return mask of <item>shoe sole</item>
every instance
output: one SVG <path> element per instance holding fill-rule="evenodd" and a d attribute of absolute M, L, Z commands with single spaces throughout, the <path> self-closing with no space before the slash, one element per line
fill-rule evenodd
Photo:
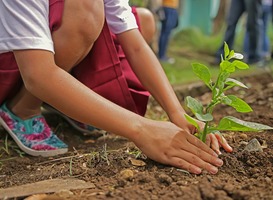
<path fill-rule="evenodd" d="M 50 113 L 58 114 L 60 116 L 64 119 L 75 129 L 80 132 L 84 135 L 87 136 L 100 137 L 106 133 L 106 131 L 102 130 L 96 130 L 90 131 L 85 129 L 78 126 L 68 117 L 55 109 L 50 106 L 46 104 L 43 104 L 43 108 Z"/>
<path fill-rule="evenodd" d="M 1 117 L 0 118 L 0 123 L 13 139 L 19 147 L 21 150 L 30 155 L 35 156 L 49 157 L 54 156 L 68 152 L 68 148 L 64 148 L 55 150 L 37 151 L 25 146 L 17 137 L 13 132 L 7 125 Z"/>

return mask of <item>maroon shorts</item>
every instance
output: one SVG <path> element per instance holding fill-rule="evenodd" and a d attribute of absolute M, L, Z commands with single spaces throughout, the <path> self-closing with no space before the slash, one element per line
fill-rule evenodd
<path fill-rule="evenodd" d="M 94 91 L 111 101 L 125 108 L 141 115 L 145 115 L 149 94 L 142 86 L 132 70 L 124 55 L 122 48 L 116 40 L 115 36 L 111 34 L 106 23 L 105 22 L 102 32 L 89 53 L 82 62 L 72 69 L 72 73 L 77 79 Z M 20 74 L 12 52 L 4 54 L 0 54 L 0 104 L 8 98 L 12 97 L 22 85 Z M 64 0 L 49 0 L 50 6 L 50 12 L 49 16 L 50 28 L 52 32 L 56 30 L 60 27 L 64 5 Z M 135 15 L 138 23 L 138 18 L 136 10 L 133 7 L 133 12 Z"/>

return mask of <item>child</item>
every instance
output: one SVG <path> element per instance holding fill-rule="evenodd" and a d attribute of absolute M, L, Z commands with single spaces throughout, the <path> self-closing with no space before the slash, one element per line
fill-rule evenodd
<path fill-rule="evenodd" d="M 0 5 L 0 35 L 0 82 L 1 87 L 0 102 L 2 104 L 0 112 L 0 121 L 15 140 L 27 153 L 34 155 L 50 156 L 66 152 L 68 147 L 52 133 L 42 116 L 40 109 L 42 101 L 47 103 L 66 115 L 76 120 L 128 138 L 134 142 L 147 156 L 156 161 L 166 164 L 185 169 L 198 175 L 204 169 L 213 174 L 217 173 L 218 169 L 223 163 L 209 146 L 218 151 L 220 145 L 228 151 L 232 151 L 231 147 L 221 138 L 213 136 L 208 147 L 191 134 L 195 132 L 194 127 L 187 122 L 184 116 L 185 111 L 181 106 L 156 57 L 143 38 L 137 28 L 136 22 L 127 1 L 121 0 L 84 0 L 80 1 L 68 0 L 53 0 L 45 1 L 41 0 L 17 1 L 1 0 Z M 104 25 L 104 11 L 109 28 L 116 36 L 125 54 L 127 59 L 136 75 L 145 88 L 153 95 L 167 113 L 171 122 L 154 121 L 143 117 L 119 106 L 104 98 L 91 90 L 68 73 L 74 67 L 81 63 L 88 55 L 99 35 Z M 20 77 L 22 77 L 23 85 L 19 84 Z M 105 78 L 102 73 L 101 79 Z"/>

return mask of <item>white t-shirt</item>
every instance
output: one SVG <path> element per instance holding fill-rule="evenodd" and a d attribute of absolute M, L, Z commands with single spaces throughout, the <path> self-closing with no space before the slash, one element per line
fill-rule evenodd
<path fill-rule="evenodd" d="M 117 34 L 133 29 L 138 28 L 137 25 L 136 20 L 132 12 L 131 13 L 131 8 L 128 4 L 129 0 L 104 0 L 105 13 L 107 22 L 110 29 L 112 33 Z"/>
<path fill-rule="evenodd" d="M 0 0 L 0 53 L 16 50 L 25 49 L 41 49 L 54 52 L 53 43 L 49 27 L 49 22 L 48 18 L 49 12 L 49 2 L 44 0 Z M 121 33 L 138 27 L 137 26 L 136 21 L 127 0 L 104 0 L 105 13 L 107 22 L 111 31 L 115 34 Z"/>

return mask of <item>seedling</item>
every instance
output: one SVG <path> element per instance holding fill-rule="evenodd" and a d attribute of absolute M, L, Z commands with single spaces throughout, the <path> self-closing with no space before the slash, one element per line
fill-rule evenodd
<path fill-rule="evenodd" d="M 14 151 L 21 157 L 23 157 L 25 153 L 19 149 L 17 145 L 13 144 L 13 142 L 12 141 L 8 139 L 8 135 L 7 134 L 4 141 L 0 140 L 0 151 L 1 155 L 4 154 L 8 155 L 9 156 L 10 156 L 12 151 Z"/>
<path fill-rule="evenodd" d="M 232 50 L 231 51 L 226 43 L 224 45 L 224 58 L 221 54 L 221 60 L 219 73 L 215 83 L 212 81 L 211 74 L 207 66 L 199 63 L 193 63 L 192 65 L 193 71 L 197 77 L 199 77 L 212 92 L 212 97 L 210 102 L 207 106 L 203 106 L 201 102 L 189 96 L 186 97 L 186 106 L 191 110 L 195 117 L 188 116 L 190 115 L 185 114 L 186 119 L 193 125 L 196 127 L 197 131 L 196 136 L 205 143 L 207 133 L 211 133 L 220 134 L 220 131 L 260 131 L 264 130 L 273 129 L 272 127 L 265 125 L 257 123 L 244 121 L 239 119 L 232 116 L 226 116 L 221 119 L 218 125 L 215 125 L 213 115 L 213 111 L 216 105 L 220 104 L 224 104 L 233 107 L 237 112 L 244 113 L 251 112 L 252 109 L 245 101 L 234 95 L 225 95 L 226 91 L 236 86 L 247 89 L 248 87 L 241 82 L 229 77 L 232 73 L 239 69 L 244 70 L 250 68 L 247 64 L 239 60 L 243 59 L 243 55 L 236 53 Z M 206 123 L 203 129 L 201 129 L 195 119 L 195 118 Z"/>
<path fill-rule="evenodd" d="M 73 158 L 71 157 L 69 165 L 69 172 L 70 176 L 73 176 L 73 168 L 72 170 L 73 166 Z"/>

